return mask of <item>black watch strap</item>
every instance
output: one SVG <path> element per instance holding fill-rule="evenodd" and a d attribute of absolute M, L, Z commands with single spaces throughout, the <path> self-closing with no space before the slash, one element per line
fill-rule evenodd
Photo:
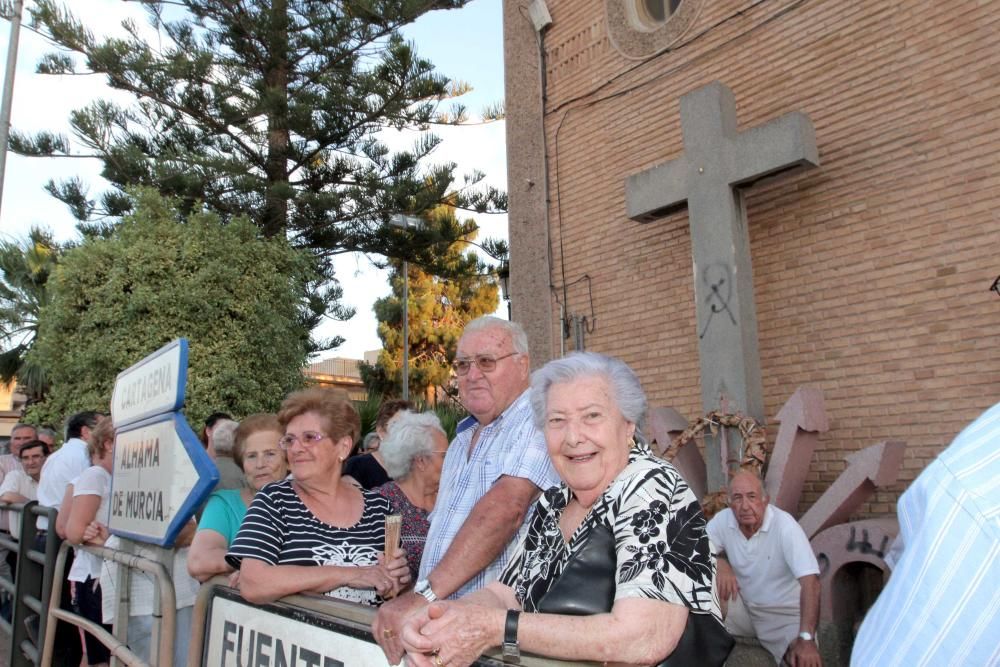
<path fill-rule="evenodd" d="M 502 650 L 504 658 L 509 661 L 518 662 L 520 658 L 519 646 L 517 639 L 518 625 L 519 617 L 521 612 L 517 610 L 508 610 L 506 617 Z"/>

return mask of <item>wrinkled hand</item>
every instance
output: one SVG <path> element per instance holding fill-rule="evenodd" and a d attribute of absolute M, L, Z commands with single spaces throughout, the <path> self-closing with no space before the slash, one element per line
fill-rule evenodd
<path fill-rule="evenodd" d="M 391 558 L 386 558 L 384 554 L 380 554 L 376 565 L 355 568 L 356 572 L 348 585 L 353 588 L 364 589 L 373 589 L 381 596 L 387 599 L 395 596 L 411 580 L 404 550 L 400 549 L 395 552 Z"/>
<path fill-rule="evenodd" d="M 800 638 L 796 638 L 790 645 L 786 652 L 785 659 L 791 667 L 822 667 L 822 661 L 815 641 L 805 641 Z"/>
<path fill-rule="evenodd" d="M 103 545 L 107 540 L 110 534 L 107 526 L 95 520 L 90 523 L 84 530 L 82 537 L 82 543 L 89 544 Z"/>
<path fill-rule="evenodd" d="M 382 593 L 383 597 L 387 599 L 394 597 L 410 583 L 411 578 L 406 551 L 399 547 L 389 558 L 386 555 L 380 556 L 380 562 L 385 568 L 389 575 L 394 581 L 394 585 L 388 594 Z"/>
<path fill-rule="evenodd" d="M 412 614 L 416 614 L 429 604 L 422 596 L 409 592 L 385 603 L 379 608 L 372 626 L 373 636 L 385 654 L 390 664 L 396 665 L 402 661 L 404 654 L 404 648 L 400 638 L 405 620 Z"/>
<path fill-rule="evenodd" d="M 717 558 L 717 570 L 716 574 L 718 591 L 720 599 L 727 600 L 734 600 L 739 593 L 739 585 L 731 566 L 727 560 L 723 558 Z"/>
<path fill-rule="evenodd" d="M 472 664 L 487 650 L 497 644 L 497 638 L 501 636 L 506 610 L 455 601 L 439 601 L 430 605 L 420 613 L 407 619 L 403 629 L 402 637 L 408 663 L 416 667 L 440 667 L 445 664 L 451 667 L 464 667 Z"/>

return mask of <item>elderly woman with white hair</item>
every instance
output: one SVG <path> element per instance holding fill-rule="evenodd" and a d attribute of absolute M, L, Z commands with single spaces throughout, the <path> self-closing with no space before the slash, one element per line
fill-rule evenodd
<path fill-rule="evenodd" d="M 377 488 L 376 492 L 388 499 L 394 513 L 402 516 L 401 539 L 412 577 L 416 579 L 429 526 L 428 516 L 436 501 L 444 458 L 448 447 L 448 438 L 437 416 L 432 412 L 420 413 L 405 411 L 397 414 L 390 423 L 380 448 L 387 472 L 393 480 Z"/>
<path fill-rule="evenodd" d="M 484 651 L 501 646 L 505 658 L 515 659 L 521 650 L 562 660 L 645 665 L 722 665 L 733 643 L 720 621 L 718 598 L 713 591 L 715 567 L 704 520 L 697 499 L 673 465 L 654 457 L 636 433 L 646 412 L 646 400 L 636 374 L 620 360 L 594 353 L 576 353 L 549 363 L 532 375 L 531 394 L 534 419 L 545 435 L 548 452 L 563 483 L 546 491 L 538 501 L 527 534 L 498 581 L 457 601 L 436 602 L 406 621 L 402 636 L 410 664 L 432 667 L 472 664 Z"/>

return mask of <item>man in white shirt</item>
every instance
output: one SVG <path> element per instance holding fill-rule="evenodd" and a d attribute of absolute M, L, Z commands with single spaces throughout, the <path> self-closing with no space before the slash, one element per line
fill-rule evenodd
<path fill-rule="evenodd" d="M 13 472 L 23 470 L 18 456 L 22 446 L 36 438 L 36 427 L 27 424 L 17 423 L 12 427 L 9 445 L 9 454 L 0 455 L 0 484 Z M 9 580 L 13 580 L 13 564 L 15 560 L 11 552 L 5 549 L 0 549 L 0 577 Z M 0 532 L 7 532 L 10 519 L 19 517 L 18 514 L 6 511 L 0 511 Z"/>
<path fill-rule="evenodd" d="M 37 499 L 37 489 L 42 468 L 49 453 L 48 447 L 42 440 L 33 440 L 20 447 L 19 456 L 22 470 L 14 470 L 7 474 L 0 485 L 0 502 L 9 503 L 24 503 Z M 17 539 L 20 520 L 19 514 L 11 512 L 9 518 L 9 529 L 12 535 Z"/>
<path fill-rule="evenodd" d="M 20 470 L 19 454 L 21 446 L 37 438 L 35 426 L 19 423 L 14 425 L 11 431 L 8 454 L 0 455 L 0 482 L 1 484 L 6 474 L 14 470 Z"/>
<path fill-rule="evenodd" d="M 84 411 L 74 415 L 69 419 L 66 430 L 67 440 L 60 449 L 48 457 L 42 469 L 37 498 L 39 505 L 59 509 L 68 484 L 91 465 L 86 442 L 94 428 L 105 415 L 95 411 Z M 74 626 L 61 621 L 56 626 L 55 649 L 52 666 L 79 667 L 83 652 L 79 633 Z M 56 526 L 49 526 L 48 518 L 40 516 L 37 521 L 38 534 L 35 543 L 35 548 L 44 551 L 48 531 Z M 70 585 L 64 585 L 60 608 L 71 611 Z M 56 575 L 65 578 L 72 566 L 72 551 L 70 551 L 65 571 Z"/>
<path fill-rule="evenodd" d="M 804 532 L 792 516 L 770 504 L 760 479 L 752 472 L 740 471 L 732 477 L 729 493 L 730 507 L 717 514 L 708 524 L 707 530 L 717 555 L 717 584 L 727 628 L 732 634 L 756 637 L 780 665 L 784 658 L 791 667 L 820 667 L 821 661 L 815 639 L 819 613 L 819 569 L 815 556 Z"/>
<path fill-rule="evenodd" d="M 67 440 L 62 447 L 48 457 L 42 470 L 37 499 L 40 505 L 58 509 L 61 504 L 66 488 L 71 481 L 91 465 L 86 441 L 90 436 L 91 431 L 103 417 L 101 413 L 94 411 L 84 411 L 72 416 L 67 425 Z M 49 529 L 47 517 L 38 517 L 37 525 L 40 535 Z"/>

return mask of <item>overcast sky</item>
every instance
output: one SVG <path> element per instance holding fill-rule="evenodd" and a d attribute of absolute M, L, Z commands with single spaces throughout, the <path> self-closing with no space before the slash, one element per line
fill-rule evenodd
<path fill-rule="evenodd" d="M 502 22 L 501 0 L 474 0 L 463 9 L 428 13 L 403 33 L 417 44 L 418 53 L 434 62 L 441 74 L 472 84 L 473 91 L 460 99 L 475 120 L 486 105 L 503 101 Z M 59 239 L 76 238 L 75 221 L 63 204 L 42 190 L 47 180 L 79 176 L 90 186 L 92 197 L 105 189 L 97 159 L 31 159 L 12 154 L 8 155 L 0 223 L 0 233 L 5 237 L 23 237 L 32 225 L 48 226 Z M 44 76 L 33 73 L 39 58 L 53 47 L 26 28 L 21 34 L 11 122 L 16 130 L 32 132 L 45 129 L 67 134 L 69 111 L 84 106 L 93 99 L 114 96 L 97 76 Z M 375 299 L 390 292 L 384 272 L 376 270 L 364 256 L 342 255 L 337 262 L 337 272 L 345 291 L 344 304 L 357 308 L 357 315 L 347 323 L 331 323 L 321 328 L 321 335 L 343 335 L 348 341 L 336 351 L 320 355 L 360 358 L 364 351 L 380 347 L 371 306 Z M 488 183 L 506 189 L 506 169 L 503 121 L 488 124 L 434 129 L 444 140 L 431 157 L 431 162 L 457 162 L 459 176 L 476 168 L 486 173 Z M 140 26 L 147 23 L 146 15 L 136 4 L 118 0 L 74 0 L 67 5 L 97 35 L 116 31 L 122 20 L 132 16 Z M 482 229 L 480 237 L 507 237 L 507 216 L 475 216 Z M 410 145 L 417 136 L 411 130 L 385 137 L 390 144 Z M 0 54 L 6 55 L 9 41 L 9 22 L 0 21 Z M 507 309 L 501 304 L 497 314 L 503 316 Z M 128 96 L 114 99 L 127 102 Z"/>

